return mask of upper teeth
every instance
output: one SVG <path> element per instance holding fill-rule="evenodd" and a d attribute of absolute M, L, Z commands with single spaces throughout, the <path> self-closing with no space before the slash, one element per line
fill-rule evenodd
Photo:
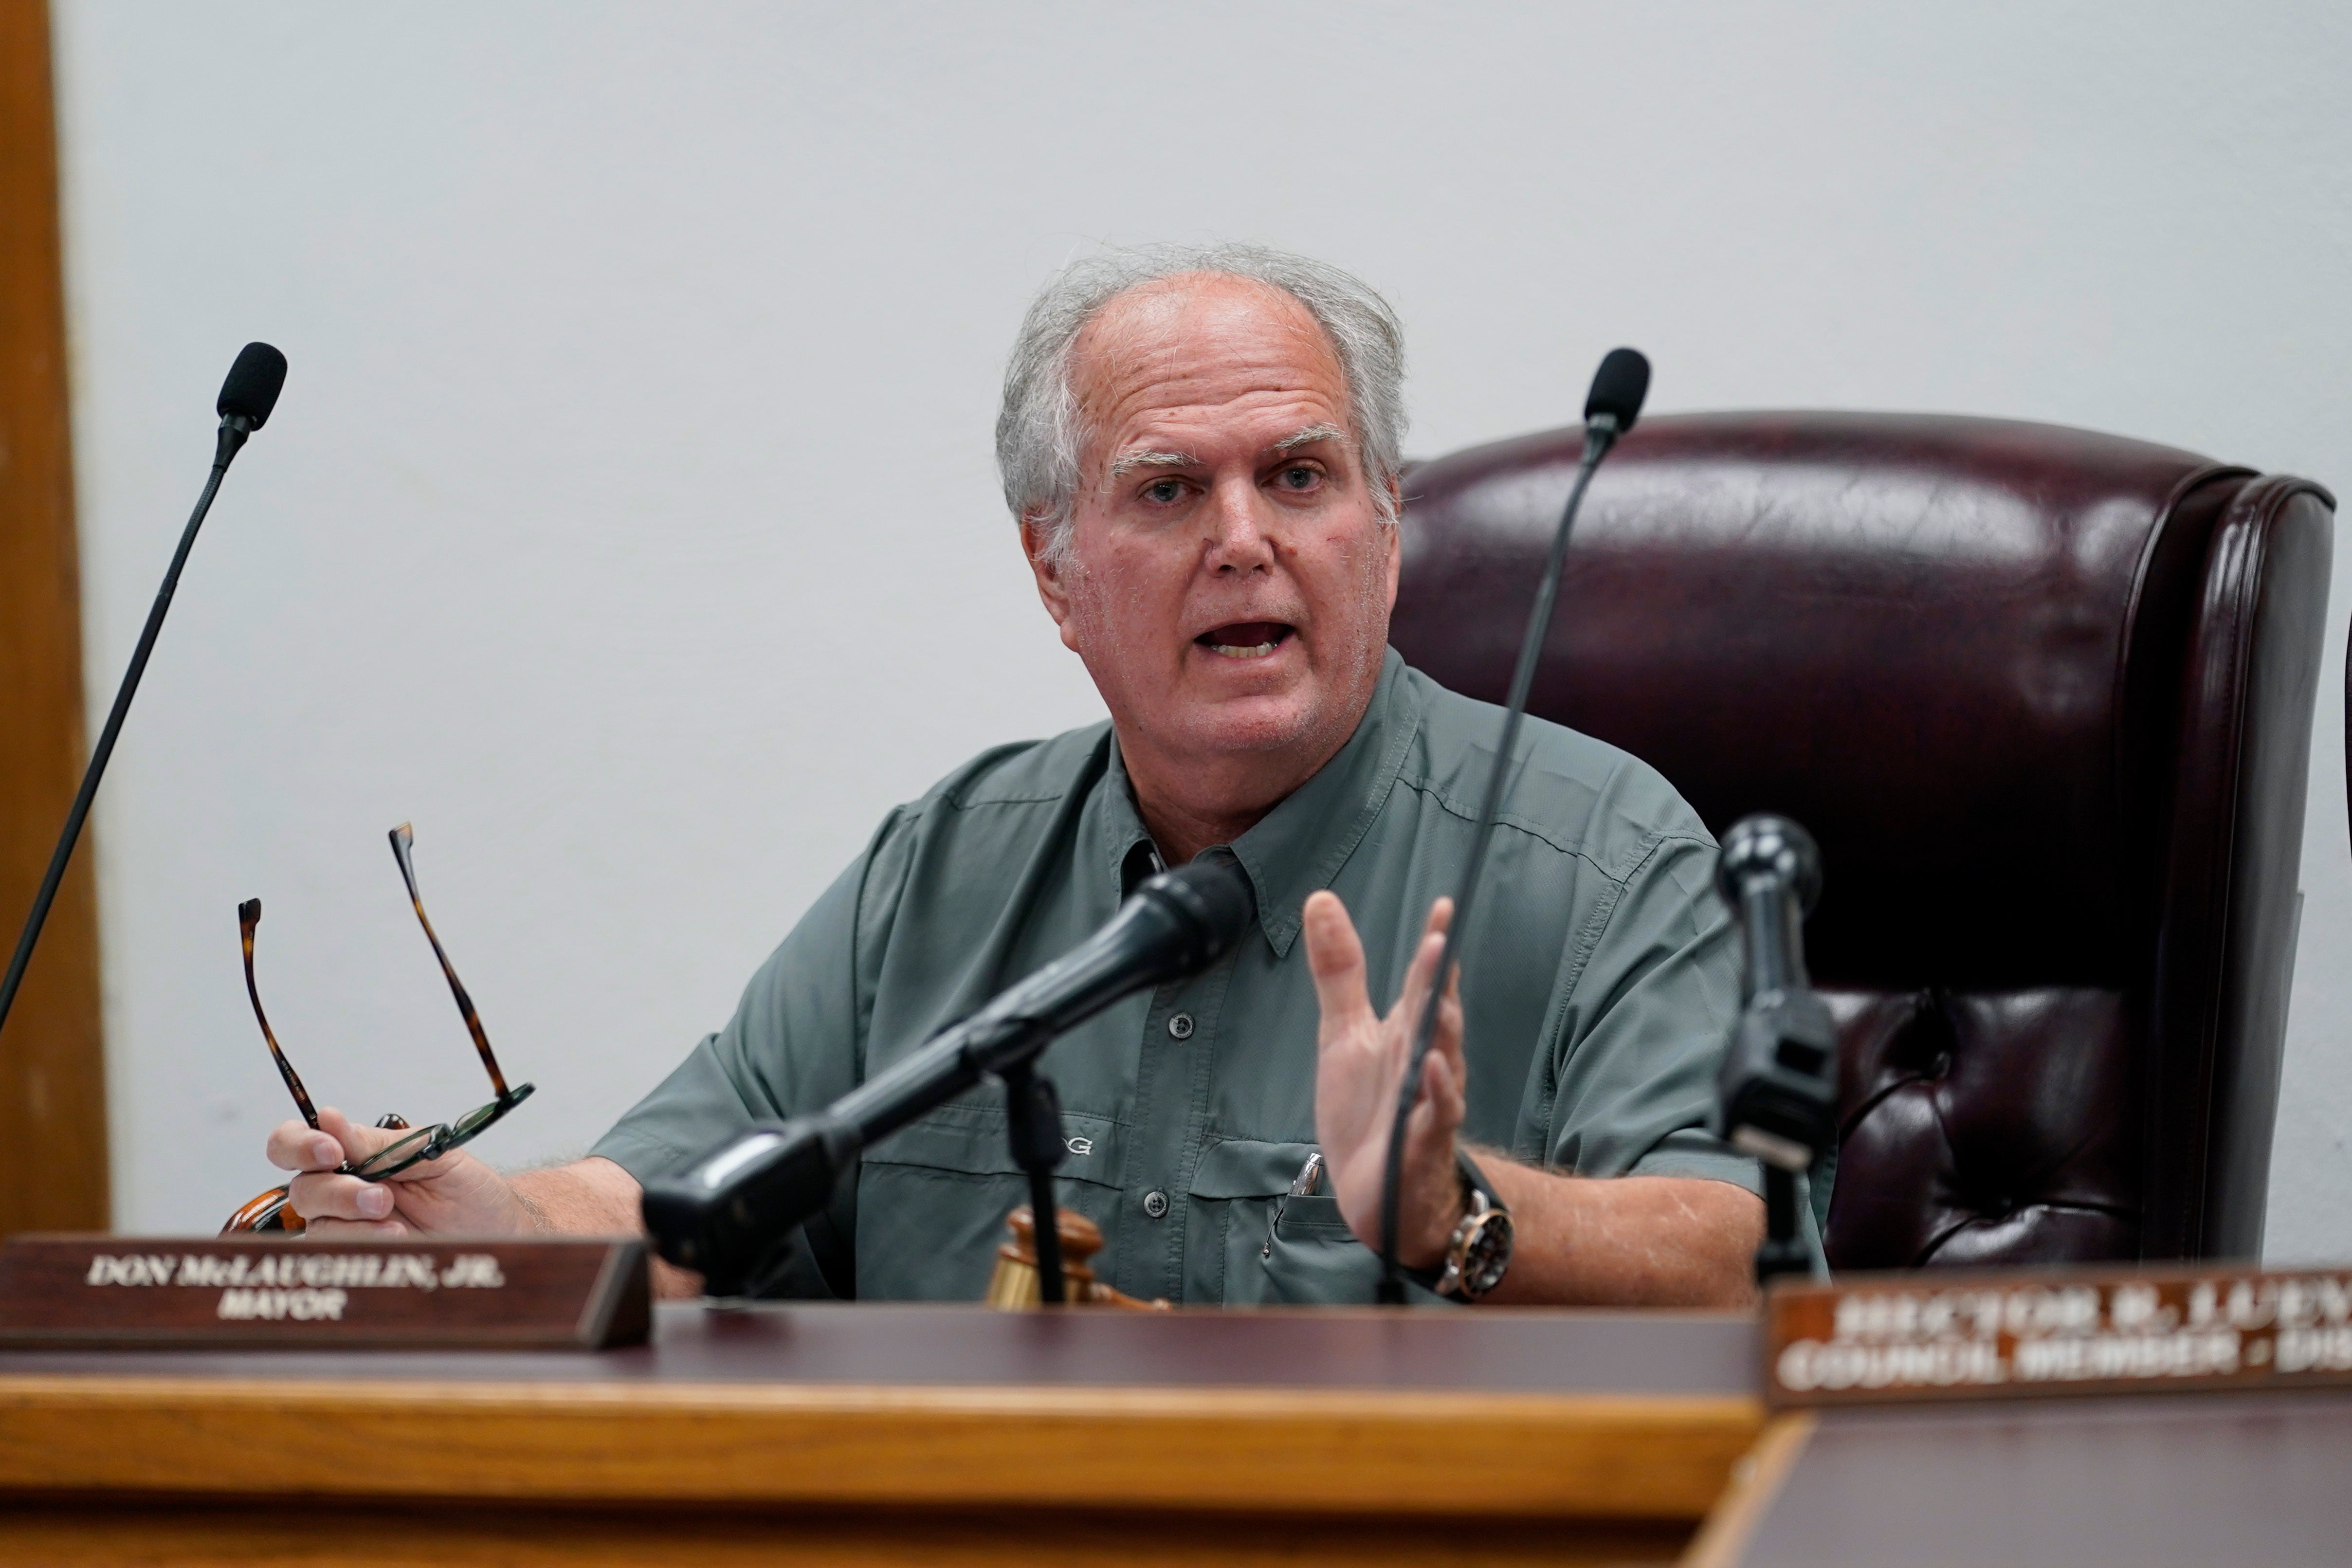
<path fill-rule="evenodd" d="M 1213 643 L 1209 645 L 1213 651 L 1225 657 L 1238 658 L 1251 658 L 1267 656 L 1275 650 L 1276 644 L 1275 640 L 1268 640 L 1260 644 L 1244 647 Z"/>

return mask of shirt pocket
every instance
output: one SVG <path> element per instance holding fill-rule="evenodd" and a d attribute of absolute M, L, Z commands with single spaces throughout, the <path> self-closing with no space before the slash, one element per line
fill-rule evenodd
<path fill-rule="evenodd" d="M 1212 1209 L 1218 1210 L 1222 1287 L 1216 1297 L 1228 1306 L 1370 1303 L 1378 1279 L 1377 1259 L 1355 1237 L 1341 1215 L 1338 1200 L 1325 1193 L 1296 1197 L 1286 1195 L 1314 1144 L 1227 1139 L 1204 1150 L 1189 1193 L 1205 1223 Z"/>
<path fill-rule="evenodd" d="M 858 1297 L 862 1300 L 937 1300 L 974 1301 L 983 1299 L 1000 1246 L 1011 1239 L 1004 1216 L 1029 1199 L 1026 1175 L 1013 1160 L 1003 1106 L 951 1104 L 931 1111 L 864 1151 L 858 1173 L 857 1241 Z M 1121 1129 L 1109 1118 L 1066 1112 L 1063 1131 L 1069 1152 L 1057 1173 L 1057 1200 L 1108 1232 L 1116 1203 Z"/>

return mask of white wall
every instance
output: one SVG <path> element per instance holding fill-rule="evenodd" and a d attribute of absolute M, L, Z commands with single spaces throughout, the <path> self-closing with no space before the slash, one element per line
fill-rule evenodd
<path fill-rule="evenodd" d="M 267 337 L 293 362 L 284 404 L 230 477 L 114 765 L 98 820 L 118 1224 L 203 1228 L 266 1182 L 257 1142 L 286 1109 L 240 993 L 233 905 L 263 895 L 262 977 L 280 1036 L 323 1100 L 446 1116 L 481 1082 L 400 892 L 383 832 L 413 816 L 426 899 L 510 1066 L 542 1091 L 484 1151 L 517 1163 L 577 1152 L 729 1008 L 745 976 L 892 804 L 983 744 L 1088 721 L 1098 704 L 1035 606 L 994 493 L 988 441 L 1001 359 L 1026 295 L 1062 258 L 1105 239 L 1254 237 L 1337 259 L 1391 292 L 1412 330 L 1417 453 L 1570 420 L 1600 352 L 1633 341 L 1657 362 L 1656 408 L 1824 405 L 1995 413 L 2102 427 L 2352 485 L 2344 368 L 2352 342 L 2352 13 L 2338 5 L 182 5 L 57 0 L 89 701 L 101 711 L 211 449 L 210 398 L 238 344 Z M 2315 749 L 2305 923 L 2271 1212 L 2274 1257 L 2352 1256 L 2351 890 L 2342 769 L 2340 584 Z"/>

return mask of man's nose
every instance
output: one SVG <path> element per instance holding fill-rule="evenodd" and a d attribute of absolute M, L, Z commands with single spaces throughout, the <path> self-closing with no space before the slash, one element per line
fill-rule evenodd
<path fill-rule="evenodd" d="M 1205 565 L 1213 572 L 1222 574 L 1271 570 L 1276 555 L 1268 531 L 1267 502 L 1252 478 L 1239 477 L 1219 482 L 1213 490 L 1208 513 L 1209 536 Z"/>

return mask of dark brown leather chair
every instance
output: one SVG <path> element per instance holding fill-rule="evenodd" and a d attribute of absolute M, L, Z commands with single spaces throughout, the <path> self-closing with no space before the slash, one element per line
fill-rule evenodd
<path fill-rule="evenodd" d="M 1806 824 L 1822 846 L 1827 888 L 1808 930 L 1809 959 L 1843 1028 L 1842 1137 L 1826 1246 L 1840 1268 L 2257 1255 L 2261 1241 L 2290 971 L 2310 732 L 2331 548 L 2333 499 L 2319 487 L 2120 437 L 2023 423 L 1936 416 L 1769 412 L 1646 419 L 1601 469 L 1580 521 L 1532 710 L 1614 742 L 1660 768 L 1717 831 L 1748 811 L 1779 810 Z M 1454 689 L 1500 701 L 1580 439 L 1572 429 L 1511 440 L 1422 465 L 1408 478 L 1403 580 L 1391 639 L 1409 660 Z"/>

